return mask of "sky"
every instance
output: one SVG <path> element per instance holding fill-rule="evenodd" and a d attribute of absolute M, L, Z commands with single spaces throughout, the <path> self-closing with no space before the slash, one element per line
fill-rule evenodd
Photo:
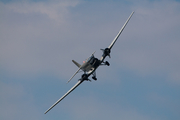
<path fill-rule="evenodd" d="M 56 120 L 60 119 L 69 120 L 78 120 L 83 119 L 90 120 L 94 119 L 107 120 L 111 119 L 116 120 L 180 120 L 180 53 L 179 55 L 180 47 L 180 0 L 174 0 L 103 0 L 98 1 L 92 0 L 4 0 L 0 0 L 0 120 Z M 111 58 L 106 58 L 110 65 L 97 68 L 97 81 L 85 81 L 62 101 L 45 115 L 44 112 L 76 83 L 81 76 L 81 73 L 77 74 L 69 84 L 65 84 L 78 68 L 72 62 L 73 59 L 80 63 L 90 56 L 96 50 L 95 57 L 100 58 L 102 54 L 101 49 L 108 47 L 133 10 L 134 14 L 111 51 Z"/>

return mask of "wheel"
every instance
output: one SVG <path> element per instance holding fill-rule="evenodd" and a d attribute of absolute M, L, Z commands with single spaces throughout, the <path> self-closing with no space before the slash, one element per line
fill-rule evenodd
<path fill-rule="evenodd" d="M 96 80 L 98 79 L 94 76 L 93 75 L 92 79 Z"/>
<path fill-rule="evenodd" d="M 108 61 L 105 62 L 105 63 L 108 67 L 110 65 Z"/>

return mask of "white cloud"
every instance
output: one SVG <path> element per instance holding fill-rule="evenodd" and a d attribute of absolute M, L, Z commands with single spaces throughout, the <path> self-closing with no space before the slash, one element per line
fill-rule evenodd
<path fill-rule="evenodd" d="M 30 76 L 34 76 L 42 74 L 54 75 L 56 77 L 64 78 L 68 79 L 77 68 L 71 63 L 71 59 L 75 59 L 79 62 L 84 60 L 95 50 L 99 50 L 95 55 L 99 58 L 102 52 L 98 49 L 108 46 L 124 23 L 131 11 L 135 9 L 135 13 L 127 26 L 112 50 L 112 59 L 110 59 L 111 65 L 117 65 L 118 69 L 111 67 L 105 73 L 116 72 L 120 69 L 128 70 L 141 77 L 150 75 L 154 76 L 159 75 L 165 76 L 164 78 L 171 82 L 179 85 L 180 76 L 179 75 L 179 62 L 180 58 L 179 53 L 180 49 L 179 34 L 180 6 L 178 2 L 170 1 L 138 2 L 134 1 L 127 7 L 119 3 L 107 3 L 99 2 L 96 4 L 86 4 L 86 2 L 62 1 L 47 2 L 28 2 L 0 3 L 0 27 L 0 68 L 3 73 L 10 77 L 24 77 L 23 82 L 26 82 Z M 106 103 L 102 98 L 97 99 L 89 97 L 86 98 L 80 97 L 76 104 L 72 101 L 64 105 L 68 114 L 76 119 L 90 117 L 88 118 L 111 119 L 111 117 L 119 119 L 147 119 L 149 120 L 157 118 L 155 113 L 155 118 L 145 111 L 146 116 L 140 111 L 130 105 L 128 109 L 121 109 L 119 104 L 118 108 L 114 108 L 115 104 L 110 102 Z M 34 95 L 29 95 L 24 86 L 13 84 L 11 85 L 1 82 L 0 93 L 3 97 L 0 110 L 4 118 L 9 119 L 42 119 L 41 113 L 45 112 L 40 110 L 40 106 L 35 106 L 33 102 Z M 105 75 L 110 78 L 114 77 L 115 73 Z M 57 116 L 62 118 L 58 111 Z M 16 82 L 20 80 L 8 80 Z M 11 112 L 11 116 L 5 113 Z M 103 77 L 99 73 L 98 77 Z M 33 111 L 33 115 L 28 113 Z M 74 108 L 79 108 L 78 111 Z M 110 81 L 111 84 L 115 82 Z M 118 80 L 116 83 L 120 84 Z M 17 100 L 12 102 L 13 99 Z"/>
<path fill-rule="evenodd" d="M 70 1 L 60 0 L 62 1 L 57 1 L 35 2 L 29 2 L 31 1 L 27 2 L 28 1 L 16 2 L 7 4 L 3 4 L 7 9 L 11 11 L 16 13 L 20 13 L 25 15 L 30 14 L 43 14 L 48 16 L 49 18 L 61 23 L 65 21 L 65 19 L 64 19 L 68 13 L 68 7 L 75 7 L 78 3 L 78 1 L 74 0 L 76 1 Z"/>
<path fill-rule="evenodd" d="M 174 1 L 135 2 L 128 8 L 118 7 L 118 4 L 115 5 L 98 2 L 93 9 L 91 9 L 94 5 L 90 3 L 88 8 L 83 11 L 78 10 L 75 6 L 82 4 L 82 6 L 86 4 L 78 1 L 55 1 L 49 2 L 23 2 L 0 4 L 2 9 L 1 16 L 3 16 L 1 23 L 1 45 L 0 49 L 2 69 L 18 75 L 33 73 L 35 74 L 41 71 L 54 73 L 57 75 L 69 77 L 67 73 L 73 73 L 76 69 L 76 67 L 72 67 L 71 59 L 75 59 L 79 62 L 87 57 L 95 50 L 109 44 L 120 28 L 119 20 L 122 26 L 130 13 L 122 14 L 119 13 L 123 9 L 136 9 L 135 13 L 124 32 L 122 34 L 112 51 L 112 55 L 119 55 L 119 59 L 113 59 L 117 60 L 115 64 L 120 63 L 121 67 L 134 71 L 140 75 L 146 75 L 160 72 L 161 74 L 166 73 L 173 82 L 178 81 L 179 77 L 173 75 L 179 71 L 178 65 L 180 57 L 178 53 L 179 49 L 180 49 L 179 36 L 178 32 L 180 24 L 179 8 L 180 4 Z M 98 56 L 99 58 L 102 53 L 97 51 Z M 122 51 L 116 54 L 115 51 Z M 118 13 L 119 14 L 118 20 L 117 18 Z M 114 9 L 110 8 L 113 6 Z"/>
<path fill-rule="evenodd" d="M 19 76 L 24 75 L 31 73 L 36 73 L 41 71 L 45 71 L 50 68 L 52 72 L 55 66 L 56 70 L 61 68 L 61 66 L 56 67 L 56 63 L 59 64 L 61 58 L 63 53 L 62 48 L 64 48 L 63 43 L 67 41 L 64 38 L 63 31 L 67 31 L 65 27 L 67 25 L 68 15 L 68 11 L 69 7 L 73 7 L 77 5 L 78 1 L 54 1 L 52 2 L 20 2 L 10 3 L 12 2 L 6 4 L 0 3 L 3 12 L 1 12 L 2 19 L 0 25 L 1 23 L 1 34 L 2 32 L 1 39 L 1 53 L 0 51 L 2 69 L 6 70 L 12 74 Z"/>

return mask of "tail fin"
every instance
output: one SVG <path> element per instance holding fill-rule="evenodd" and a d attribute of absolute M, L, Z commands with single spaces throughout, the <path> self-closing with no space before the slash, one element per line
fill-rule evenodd
<path fill-rule="evenodd" d="M 73 59 L 72 61 L 79 69 L 81 66 L 81 65 L 75 61 Z"/>

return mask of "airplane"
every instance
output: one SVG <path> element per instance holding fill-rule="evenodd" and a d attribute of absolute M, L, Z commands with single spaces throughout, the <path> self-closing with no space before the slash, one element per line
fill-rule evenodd
<path fill-rule="evenodd" d="M 92 75 L 92 79 L 97 80 L 96 75 L 96 70 L 99 66 L 104 65 L 110 66 L 108 65 L 110 65 L 108 61 L 104 61 L 104 60 L 107 56 L 112 57 L 110 56 L 111 50 L 112 48 L 122 32 L 131 18 L 134 13 L 134 11 L 133 11 L 121 29 L 118 33 L 117 35 L 109 46 L 110 47 L 104 48 L 106 49 L 101 49 L 103 52 L 103 54 L 100 59 L 99 59 L 95 57 L 94 58 L 94 53 L 96 52 L 92 53 L 92 54 L 88 59 L 87 58 L 85 62 L 84 60 L 82 65 L 77 62 L 74 60 L 71 61 L 78 67 L 78 69 L 68 81 L 67 83 L 69 83 L 76 74 L 81 70 L 84 72 L 81 77 L 75 85 L 66 93 L 56 102 L 46 111 L 45 111 L 44 115 L 45 114 L 48 112 L 61 101 L 76 88 L 82 83 L 85 81 L 92 81 L 89 78 L 90 75 Z"/>

